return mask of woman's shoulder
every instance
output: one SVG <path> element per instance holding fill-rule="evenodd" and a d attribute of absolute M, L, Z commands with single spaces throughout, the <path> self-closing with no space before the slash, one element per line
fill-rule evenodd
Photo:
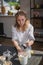
<path fill-rule="evenodd" d="M 30 27 L 34 27 L 33 26 L 30 21 L 30 18 L 29 20 L 28 18 L 27 23 Z"/>
<path fill-rule="evenodd" d="M 27 29 L 28 30 L 33 29 L 34 28 L 32 24 L 31 25 L 30 20 L 27 20 L 26 25 L 28 26 Z"/>
<path fill-rule="evenodd" d="M 30 22 L 29 27 L 33 28 L 33 26 Z"/>
<path fill-rule="evenodd" d="M 30 30 L 34 29 L 33 25 L 30 23 L 28 29 L 29 30 Z"/>

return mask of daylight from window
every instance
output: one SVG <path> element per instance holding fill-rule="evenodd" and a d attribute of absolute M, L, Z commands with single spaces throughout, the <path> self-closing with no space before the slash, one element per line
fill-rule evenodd
<path fill-rule="evenodd" d="M 15 12 L 16 14 L 19 9 L 20 11 L 20 4 L 19 0 L 1 0 L 0 3 L 0 15 L 15 15 Z"/>

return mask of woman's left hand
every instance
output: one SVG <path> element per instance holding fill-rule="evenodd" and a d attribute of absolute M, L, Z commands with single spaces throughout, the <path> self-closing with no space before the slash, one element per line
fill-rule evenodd
<path fill-rule="evenodd" d="M 27 41 L 26 46 L 29 46 L 33 45 L 34 41 L 32 40 L 28 42 Z"/>
<path fill-rule="evenodd" d="M 26 45 L 27 47 L 32 45 L 31 44 L 29 41 L 27 44 L 26 42 Z"/>

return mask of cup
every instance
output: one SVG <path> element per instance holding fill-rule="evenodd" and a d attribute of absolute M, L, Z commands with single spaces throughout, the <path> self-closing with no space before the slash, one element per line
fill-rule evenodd
<path fill-rule="evenodd" d="M 25 55 L 19 55 L 18 58 L 19 56 L 19 60 L 22 65 L 26 65 L 28 61 L 28 55 L 24 56 Z"/>
<path fill-rule="evenodd" d="M 28 58 L 31 58 L 31 49 L 27 48 L 26 47 L 25 51 L 28 56 Z"/>

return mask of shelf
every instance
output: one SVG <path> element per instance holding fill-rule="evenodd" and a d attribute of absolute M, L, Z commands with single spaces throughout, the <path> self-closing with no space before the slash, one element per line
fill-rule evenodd
<path fill-rule="evenodd" d="M 14 17 L 16 15 L 1 15 L 0 17 Z"/>
<path fill-rule="evenodd" d="M 33 9 L 43 9 L 43 8 L 30 8 Z"/>
<path fill-rule="evenodd" d="M 35 29 L 34 33 L 35 37 L 43 37 L 43 29 Z"/>
<path fill-rule="evenodd" d="M 40 1 L 42 0 L 30 0 L 30 18 L 31 22 L 34 27 L 34 31 L 35 41 L 42 42 L 43 42 L 43 2 Z"/>
<path fill-rule="evenodd" d="M 34 33 L 35 37 L 38 37 L 43 38 L 43 32 L 36 32 Z"/>
<path fill-rule="evenodd" d="M 43 17 L 32 17 L 29 19 L 43 19 Z"/>
<path fill-rule="evenodd" d="M 34 33 L 35 39 L 35 41 L 42 42 L 43 42 L 43 32 L 36 32 Z"/>
<path fill-rule="evenodd" d="M 43 42 L 43 38 L 36 38 L 36 40 L 34 41 Z"/>

